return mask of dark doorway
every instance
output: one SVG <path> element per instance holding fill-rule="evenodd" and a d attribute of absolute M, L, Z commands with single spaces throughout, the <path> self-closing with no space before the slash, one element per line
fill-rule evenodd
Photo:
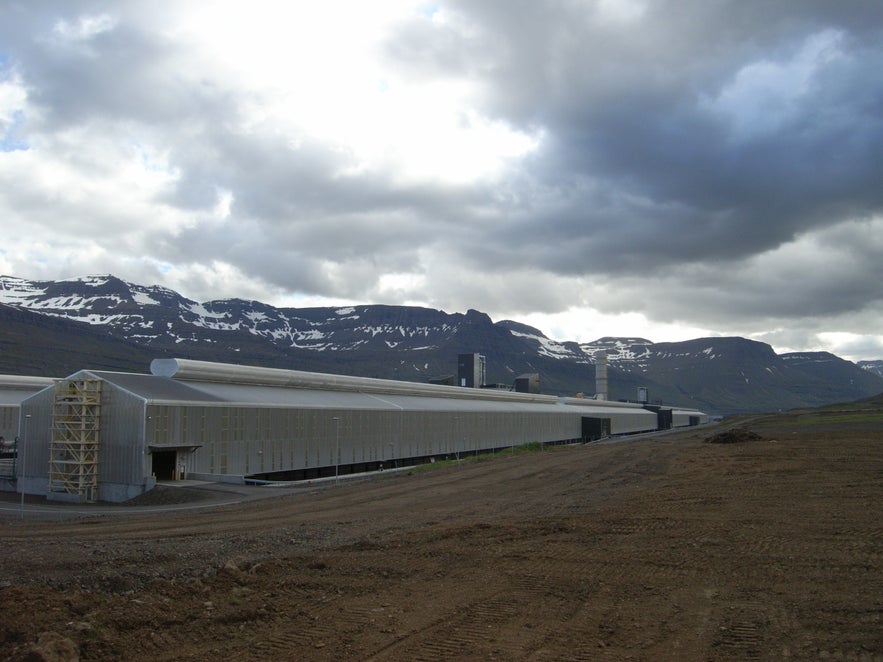
<path fill-rule="evenodd" d="M 659 408 L 656 410 L 657 416 L 657 430 L 670 430 L 673 426 L 673 410 L 669 408 Z"/>
<path fill-rule="evenodd" d="M 611 436 L 611 418 L 582 417 L 582 436 L 584 440 L 595 440 Z"/>
<path fill-rule="evenodd" d="M 157 480 L 173 480 L 175 477 L 175 472 L 177 457 L 177 453 L 175 450 L 167 451 L 160 451 L 154 450 L 152 453 L 152 472 Z"/>

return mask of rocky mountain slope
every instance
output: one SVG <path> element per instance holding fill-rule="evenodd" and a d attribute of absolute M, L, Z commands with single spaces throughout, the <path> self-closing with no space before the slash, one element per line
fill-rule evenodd
<path fill-rule="evenodd" d="M 776 354 L 769 345 L 740 338 L 708 338 L 676 343 L 656 343 L 640 338 L 602 338 L 592 343 L 560 342 L 549 339 L 539 330 L 508 319 L 494 323 L 486 314 L 472 310 L 464 314 L 415 307 L 372 305 L 333 308 L 278 308 L 256 301 L 229 299 L 198 303 L 166 288 L 129 283 L 112 276 L 94 276 L 57 281 L 32 281 L 5 276 L 0 277 L 0 370 L 7 373 L 63 376 L 83 367 L 145 371 L 151 358 L 170 356 L 424 382 L 455 373 L 458 353 L 481 353 L 487 357 L 488 382 L 509 385 L 522 373 L 539 373 L 542 392 L 569 395 L 594 393 L 594 367 L 602 352 L 608 357 L 610 399 L 635 399 L 639 385 L 648 389 L 651 401 L 699 407 L 711 413 L 772 410 L 850 400 L 883 392 L 883 376 L 827 353 Z"/>
<path fill-rule="evenodd" d="M 858 361 L 856 365 L 865 370 L 872 373 L 877 375 L 883 377 L 883 360 L 875 360 L 871 361 Z"/>

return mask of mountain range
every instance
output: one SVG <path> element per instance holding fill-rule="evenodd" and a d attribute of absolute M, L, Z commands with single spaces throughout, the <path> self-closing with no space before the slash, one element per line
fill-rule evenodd
<path fill-rule="evenodd" d="M 0 372 L 61 377 L 83 368 L 145 372 L 151 359 L 174 357 L 423 382 L 442 379 L 456 373 L 458 353 L 480 353 L 486 357 L 488 382 L 508 387 L 523 373 L 539 373 L 541 392 L 562 395 L 595 394 L 595 364 L 606 354 L 610 400 L 635 400 L 639 386 L 648 389 L 650 402 L 695 407 L 713 414 L 776 410 L 854 400 L 883 392 L 883 361 L 853 363 L 826 352 L 776 354 L 770 345 L 738 337 L 718 337 L 657 344 L 645 339 L 605 337 L 589 343 L 554 341 L 535 328 L 510 320 L 495 322 L 483 312 L 450 313 L 421 307 L 374 305 L 280 309 L 260 302 L 233 298 L 197 303 L 165 287 L 136 285 L 109 275 L 50 281 L 33 281 L 7 276 L 0 277 Z"/>

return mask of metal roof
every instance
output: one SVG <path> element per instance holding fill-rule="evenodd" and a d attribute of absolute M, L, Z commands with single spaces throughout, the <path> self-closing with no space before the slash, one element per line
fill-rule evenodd
<path fill-rule="evenodd" d="M 209 404 L 252 407 L 317 408 L 364 410 L 497 411 L 563 412 L 558 404 L 538 404 L 530 402 L 498 402 L 467 398 L 435 398 L 420 396 L 378 394 L 305 388 L 195 382 L 181 383 L 169 378 L 145 375 L 89 371 L 94 375 L 152 404 L 200 405 Z M 468 396 L 472 388 L 462 394 Z"/>
<path fill-rule="evenodd" d="M 31 396 L 37 391 L 35 390 L 23 390 L 4 388 L 0 388 L 0 406 L 19 406 L 22 401 Z"/>
<path fill-rule="evenodd" d="M 609 416 L 624 413 L 621 404 L 596 401 L 583 401 L 578 407 L 569 402 L 565 404 L 553 398 L 544 401 L 490 400 L 473 396 L 482 394 L 479 390 L 448 387 L 453 397 L 431 397 L 424 395 L 413 395 L 330 390 L 324 389 L 192 381 L 182 383 L 170 378 L 151 375 L 90 371 L 90 373 L 152 404 L 202 405 L 206 404 L 251 407 L 272 407 L 320 409 L 383 410 L 457 412 L 496 412 L 569 413 L 585 416 Z M 652 416 L 656 414 L 633 406 L 630 413 Z"/>
<path fill-rule="evenodd" d="M 187 384 L 179 382 L 169 378 L 151 375 L 97 371 L 88 371 L 89 373 L 134 395 L 149 401 L 212 402 L 223 401 L 218 397 L 198 390 Z"/>
<path fill-rule="evenodd" d="M 7 388 L 37 391 L 54 384 L 55 379 L 47 377 L 12 375 L 0 375 L 0 388 Z"/>
<path fill-rule="evenodd" d="M 43 389 L 54 385 L 54 381 L 52 378 L 28 376 L 10 375 L 0 375 L 0 406 L 17 406 L 25 399 L 31 396 L 35 393 Z"/>
<path fill-rule="evenodd" d="M 464 398 L 503 401 L 555 404 L 558 400 L 557 396 L 498 391 L 493 389 L 465 389 L 458 387 L 384 379 L 237 365 L 182 359 L 154 359 L 151 364 L 151 372 L 157 376 L 170 377 L 180 381 L 232 385 L 291 388 L 366 393 L 425 396 L 439 398 Z M 463 391 L 469 391 L 468 397 Z"/>
<path fill-rule="evenodd" d="M 520 394 L 505 394 L 509 397 L 489 397 L 486 390 L 362 378 L 350 378 L 333 375 L 326 381 L 322 375 L 295 371 L 269 370 L 250 371 L 247 367 L 243 372 L 248 376 L 258 376 L 253 381 L 229 379 L 232 370 L 223 373 L 227 380 L 210 373 L 207 380 L 200 379 L 195 369 L 184 382 L 167 375 L 126 373 L 103 371 L 85 371 L 152 404 L 173 405 L 218 405 L 252 407 L 280 407 L 284 408 L 464 412 L 516 412 L 570 414 L 593 417 L 610 417 L 627 413 L 639 416 L 655 417 L 655 413 L 644 409 L 635 404 L 596 400 Z M 180 361 L 190 369 L 196 364 L 201 370 L 205 363 Z M 233 367 L 219 363 L 219 372 Z"/>

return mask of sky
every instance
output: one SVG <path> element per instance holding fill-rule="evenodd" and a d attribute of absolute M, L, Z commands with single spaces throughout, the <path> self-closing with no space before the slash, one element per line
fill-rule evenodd
<path fill-rule="evenodd" d="M 108 273 L 141 285 L 165 285 L 196 301 L 238 297 L 289 307 L 373 304 L 418 305 L 457 313 L 472 309 L 535 326 L 553 339 L 586 342 L 608 335 L 673 341 L 710 336 L 742 336 L 771 344 L 777 352 L 827 350 L 853 361 L 883 357 L 883 2 L 848 0 L 595 0 L 307 1 L 231 0 L 0 0 L 0 273 L 38 281 Z"/>

